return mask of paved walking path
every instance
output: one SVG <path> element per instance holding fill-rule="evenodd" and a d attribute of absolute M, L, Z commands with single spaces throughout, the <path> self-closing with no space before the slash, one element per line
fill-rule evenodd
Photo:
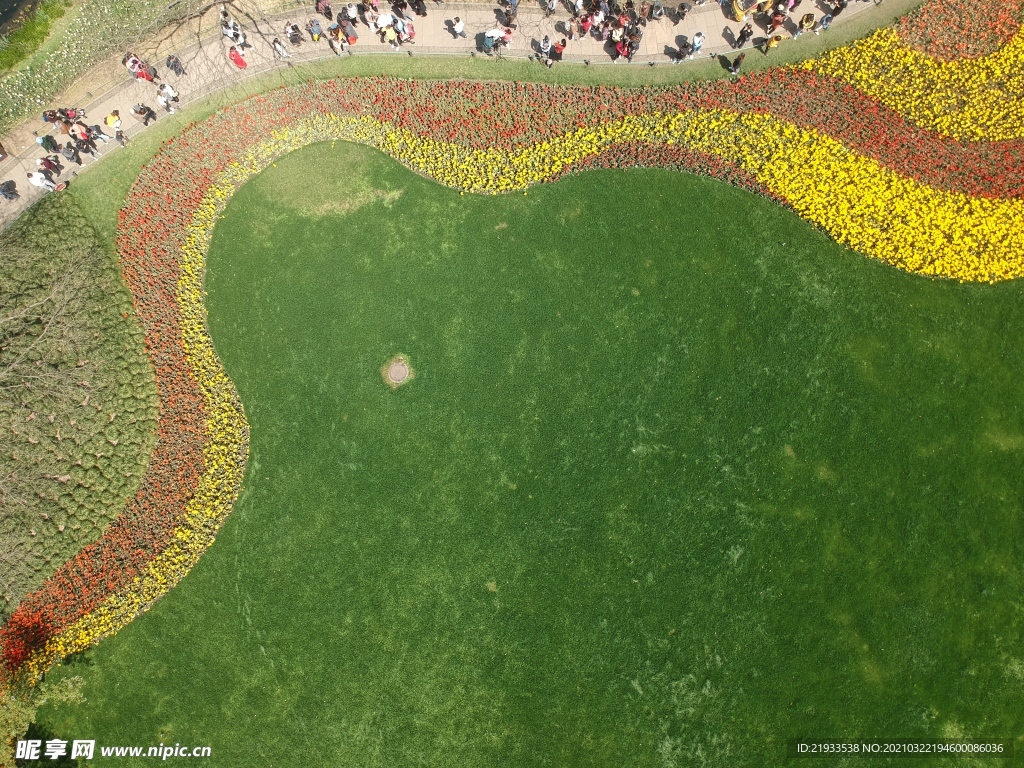
<path fill-rule="evenodd" d="M 218 34 L 177 52 L 187 73 L 178 77 L 164 67 L 162 58 L 151 62 L 180 95 L 179 108 L 252 76 L 335 55 L 324 38 L 314 44 L 307 35 L 301 47 L 288 46 L 292 57 L 285 60 L 274 55 L 271 43 L 275 36 L 285 40 L 284 24 L 291 20 L 303 27 L 314 14 L 310 7 L 302 6 L 295 11 L 242 25 L 252 46 L 247 52 L 248 67 L 241 71 L 227 59 L 227 39 Z M 416 42 L 395 53 L 362 23 L 358 25 L 359 42 L 351 48 L 350 55 L 379 54 L 399 56 L 436 54 L 462 56 L 477 52 L 485 31 L 497 27 L 504 13 L 494 5 L 428 2 L 428 17 L 415 17 Z M 736 55 L 731 45 L 741 25 L 731 21 L 714 0 L 693 7 L 681 23 L 673 16 L 647 23 L 640 49 L 632 63 L 620 62 L 615 66 L 670 65 L 679 44 L 700 30 L 707 38 L 700 56 Z M 20 197 L 17 201 L 0 201 L 0 230 L 46 193 L 28 183 L 26 172 L 37 170 L 35 160 L 45 154 L 34 139 L 49 129 L 40 120 L 21 124 L 0 142 L 12 156 L 0 163 L 0 181 L 15 180 Z M 123 80 L 85 105 L 88 125 L 101 124 L 112 110 L 119 109 L 128 139 L 145 129 L 131 114 L 132 105 L 141 102 L 151 106 L 163 118 L 166 114 L 157 105 L 155 84 L 134 79 L 125 70 Z M 561 38 L 571 14 L 563 4 L 550 18 L 538 7 L 521 0 L 517 27 L 510 47 L 501 53 L 505 57 L 526 59 L 532 55 L 544 34 L 555 40 Z M 608 45 L 590 36 L 569 43 L 562 61 L 605 65 L 611 61 Z M 56 181 L 68 180 L 120 147 L 115 141 L 99 146 L 99 160 L 84 156 L 82 168 L 65 161 L 63 174 Z M 836 26 L 876 6 L 875 0 L 854 1 L 836 21 Z M 823 0 L 804 0 L 793 15 L 812 12 L 819 17 L 831 7 Z M 465 22 L 468 38 L 458 38 L 450 32 L 451 19 L 457 15 Z M 764 30 L 755 23 L 754 42 L 764 38 Z M 343 8 L 343 0 L 335 0 L 335 11 Z"/>

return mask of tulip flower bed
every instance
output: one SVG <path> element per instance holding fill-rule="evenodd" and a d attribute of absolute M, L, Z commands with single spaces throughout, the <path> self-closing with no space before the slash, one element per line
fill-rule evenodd
<path fill-rule="evenodd" d="M 927 2 L 915 12 L 901 19 L 895 28 L 900 38 L 917 50 L 941 61 L 951 61 L 962 58 L 978 58 L 993 53 L 1017 34 L 1024 18 L 1024 0 L 994 0 L 990 2 L 977 2 L 973 0 L 948 0 L 944 2 Z"/>
<path fill-rule="evenodd" d="M 246 461 L 247 427 L 231 383 L 222 371 L 206 332 L 202 288 L 205 252 L 218 216 L 237 187 L 286 153 L 319 141 L 346 140 L 376 147 L 419 173 L 468 193 L 516 192 L 588 167 L 663 166 L 715 176 L 783 203 L 845 245 L 906 271 L 964 281 L 1000 281 L 1024 276 L 1024 106 L 1014 96 L 1024 55 L 1024 37 L 1019 32 L 1004 47 L 980 59 L 942 63 L 909 47 L 893 29 L 796 68 L 766 71 L 727 82 L 634 91 L 499 83 L 405 81 L 387 78 L 336 80 L 282 88 L 227 108 L 168 142 L 140 174 L 121 213 L 118 240 L 123 270 L 144 327 L 161 397 L 160 438 L 139 494 L 101 540 L 60 569 L 41 590 L 25 599 L 0 632 L 5 667 L 34 675 L 58 659 L 116 631 L 180 580 L 209 546 L 237 494 Z"/>
<path fill-rule="evenodd" d="M 1019 140 L 1024 137 L 1024 90 L 1019 73 L 1024 54 L 1024 35 L 1018 26 L 1017 32 L 1003 47 L 981 58 L 941 61 L 906 44 L 895 29 L 883 29 L 852 45 L 829 52 L 817 60 L 803 63 L 801 67 L 845 82 L 919 126 L 953 138 L 980 141 Z"/>

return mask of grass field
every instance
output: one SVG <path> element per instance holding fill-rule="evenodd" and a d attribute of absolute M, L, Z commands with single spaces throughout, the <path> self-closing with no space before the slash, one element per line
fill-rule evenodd
<path fill-rule="evenodd" d="M 513 196 L 465 197 L 418 177 L 371 149 L 340 144 L 315 146 L 284 158 L 236 194 L 214 236 L 207 280 L 211 332 L 252 425 L 251 456 L 243 495 L 215 545 L 183 583 L 129 627 L 53 675 L 83 674 L 87 705 L 42 714 L 46 733 L 113 744 L 211 744 L 214 766 L 781 766 L 787 737 L 1023 738 L 1021 454 L 1024 449 L 1024 306 L 1020 285 L 966 286 L 909 276 L 844 250 L 777 205 L 715 182 L 663 171 L 595 172 Z M 395 353 L 407 354 L 417 377 L 394 392 L 381 381 L 380 366 Z"/>

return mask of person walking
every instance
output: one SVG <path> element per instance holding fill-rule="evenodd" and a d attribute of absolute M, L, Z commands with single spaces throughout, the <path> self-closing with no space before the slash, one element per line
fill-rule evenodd
<path fill-rule="evenodd" d="M 823 31 L 828 31 L 831 25 L 833 18 L 831 14 L 825 14 L 818 22 L 813 31 L 817 36 Z"/>
<path fill-rule="evenodd" d="M 566 38 L 562 38 L 561 40 L 555 43 L 552 47 L 552 61 L 561 61 L 564 51 L 567 46 L 567 42 Z"/>
<path fill-rule="evenodd" d="M 37 158 L 36 162 L 41 172 L 59 176 L 62 172 L 62 168 L 49 157 Z"/>
<path fill-rule="evenodd" d="M 28 172 L 27 177 L 28 181 L 35 186 L 46 189 L 49 191 L 56 191 L 56 184 L 40 172 Z"/>
<path fill-rule="evenodd" d="M 176 104 L 178 101 L 178 93 L 170 83 L 161 83 L 159 88 L 157 90 L 158 97 L 162 95 L 167 100 L 167 104 L 161 102 L 161 106 L 166 106 L 168 112 L 174 113 L 176 111 L 171 108 L 171 104 Z"/>
<path fill-rule="evenodd" d="M 691 41 L 690 50 L 689 54 L 686 58 L 692 59 L 694 55 L 699 53 L 705 40 L 705 36 L 703 32 L 698 31 L 694 35 Z"/>
<path fill-rule="evenodd" d="M 284 32 L 293 46 L 301 46 L 303 39 L 299 26 L 290 21 L 285 24 Z"/>
<path fill-rule="evenodd" d="M 272 46 L 275 53 L 279 58 L 291 58 L 291 54 L 288 52 L 287 47 L 279 40 L 281 39 L 275 37 L 272 42 Z"/>
<path fill-rule="evenodd" d="M 228 52 L 228 58 L 237 68 L 242 69 L 247 68 L 248 64 L 244 57 L 238 48 L 231 46 Z M 314 39 L 319 39 L 318 37 Z"/>
<path fill-rule="evenodd" d="M 467 34 L 465 31 L 465 25 L 459 16 L 453 18 L 452 29 L 453 38 L 466 38 Z"/>
<path fill-rule="evenodd" d="M 171 101 L 167 95 L 162 92 L 158 92 L 157 97 L 158 105 L 162 108 L 169 114 L 174 114 L 176 111 L 171 104 Z"/>
<path fill-rule="evenodd" d="M 74 139 L 74 145 L 77 151 L 81 154 L 86 154 L 90 156 L 94 159 L 98 159 L 98 156 L 95 145 L 90 141 L 79 139 Z"/>
<path fill-rule="evenodd" d="M 156 121 L 157 117 L 155 112 L 150 106 L 140 103 L 133 106 L 132 113 L 138 120 L 142 121 L 144 126 L 148 126 L 151 121 Z M 233 45 L 231 50 L 237 52 Z"/>
<path fill-rule="evenodd" d="M 647 0 L 643 0 L 640 5 L 637 11 L 637 22 L 645 27 L 650 17 L 651 9 L 651 5 Z"/>
<path fill-rule="evenodd" d="M 186 72 L 179 58 L 175 54 L 171 54 L 166 57 L 165 66 L 178 76 L 184 76 Z"/>
<path fill-rule="evenodd" d="M 247 41 L 247 38 L 243 30 L 236 24 L 235 27 L 232 31 L 232 34 L 228 36 L 230 41 L 241 50 L 252 47 Z"/>
<path fill-rule="evenodd" d="M 168 84 L 164 83 L 158 88 L 157 97 L 158 104 L 170 114 L 174 114 L 176 111 L 172 103 L 178 101 L 178 97 L 176 91 Z"/>
<path fill-rule="evenodd" d="M 80 166 L 83 164 L 79 153 L 76 147 L 71 142 L 67 142 L 65 146 L 60 149 L 60 154 L 69 161 L 75 163 Z"/>
<path fill-rule="evenodd" d="M 59 152 L 61 147 L 52 135 L 47 134 L 36 138 L 36 141 L 45 151 L 54 153 Z"/>
<path fill-rule="evenodd" d="M 549 69 L 552 65 L 551 54 L 552 45 L 549 36 L 545 35 L 540 42 L 539 47 L 539 57 Z"/>
<path fill-rule="evenodd" d="M 69 134 L 71 139 L 76 141 L 83 140 L 88 140 L 89 136 L 88 128 L 83 124 L 79 122 L 74 122 L 69 128 Z"/>
<path fill-rule="evenodd" d="M 97 125 L 88 126 L 88 132 L 89 138 L 94 144 L 97 140 L 105 144 L 112 139 L 111 137 L 103 132 L 101 126 Z"/>
<path fill-rule="evenodd" d="M 810 31 L 814 28 L 815 22 L 815 18 L 813 13 L 807 13 L 799 21 L 797 30 L 793 36 L 795 39 L 805 32 Z"/>
<path fill-rule="evenodd" d="M 736 76 L 738 75 L 741 67 L 745 59 L 745 53 L 740 53 L 738 57 L 736 57 L 728 69 L 731 75 Z"/>
<path fill-rule="evenodd" d="M 734 47 L 736 49 L 741 48 L 753 37 L 753 29 L 752 24 L 748 22 L 742 28 L 736 40 Z"/>
<path fill-rule="evenodd" d="M 613 62 L 617 63 L 622 60 L 630 62 L 630 57 L 629 42 L 626 38 L 622 38 L 614 45 Z"/>
<path fill-rule="evenodd" d="M 114 137 L 123 148 L 128 141 L 122 130 L 122 122 L 118 110 L 113 110 L 105 119 L 105 124 L 110 128 L 114 130 Z"/>
<path fill-rule="evenodd" d="M 409 12 L 409 5 L 407 0 L 393 0 L 392 5 L 393 13 L 397 16 L 410 21 L 414 18 Z"/>

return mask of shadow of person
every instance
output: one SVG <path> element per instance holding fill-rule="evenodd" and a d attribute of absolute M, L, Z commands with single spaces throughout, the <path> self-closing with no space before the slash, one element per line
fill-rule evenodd
<path fill-rule="evenodd" d="M 727 26 L 723 29 L 722 36 L 723 40 L 734 50 L 736 47 L 736 37 L 735 33 L 731 27 Z"/>
<path fill-rule="evenodd" d="M 681 50 L 666 44 L 663 49 L 663 52 L 665 56 L 674 62 L 681 61 L 684 55 Z"/>
<path fill-rule="evenodd" d="M 90 667 L 94 665 L 91 656 L 88 651 L 81 651 L 67 656 L 61 663 L 62 666 L 70 666 L 77 665 Z"/>
<path fill-rule="evenodd" d="M 718 54 L 717 58 L 720 64 L 725 70 L 730 71 L 731 63 L 730 59 L 724 54 Z"/>

